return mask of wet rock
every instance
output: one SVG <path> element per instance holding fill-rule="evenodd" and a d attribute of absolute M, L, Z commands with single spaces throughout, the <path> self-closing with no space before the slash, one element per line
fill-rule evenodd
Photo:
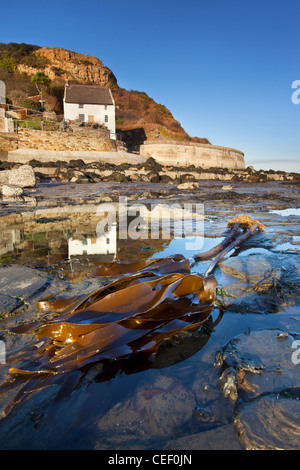
<path fill-rule="evenodd" d="M 13 312 L 19 307 L 22 305 L 22 301 L 20 299 L 8 296 L 9 295 L 0 294 L 0 318 L 2 319 L 8 316 Z"/>
<path fill-rule="evenodd" d="M 220 377 L 220 386 L 223 391 L 224 396 L 227 397 L 231 398 L 233 400 L 237 400 L 238 396 L 237 379 L 237 371 L 231 367 L 227 369 L 225 369 L 225 370 Z"/>
<path fill-rule="evenodd" d="M 46 274 L 35 269 L 16 265 L 6 266 L 0 267 L 0 294 L 14 298 L 25 300 L 44 290 L 50 283 L 52 278 Z"/>
<path fill-rule="evenodd" d="M 298 450 L 300 438 L 300 426 L 299 422 L 300 410 L 300 400 L 296 397 L 284 395 L 270 394 L 261 397 L 251 402 L 240 405 L 236 411 L 235 416 L 235 423 L 239 432 L 241 441 L 246 450 Z"/>
<path fill-rule="evenodd" d="M 205 422 L 213 422 L 213 416 L 212 411 L 201 407 L 196 407 L 194 411 L 194 413 L 197 419 L 202 421 Z"/>
<path fill-rule="evenodd" d="M 5 197 L 13 198 L 21 196 L 23 194 L 23 190 L 21 187 L 10 185 L 3 185 L 2 188 L 2 195 Z"/>
<path fill-rule="evenodd" d="M 273 255 L 269 250 L 256 248 L 255 249 L 247 250 L 234 257 L 233 256 L 223 261 L 220 266 L 222 271 L 230 275 L 252 283 L 262 280 L 268 271 L 277 267 L 279 268 L 282 266 L 278 262 L 278 257 Z"/>
<path fill-rule="evenodd" d="M 36 183 L 35 174 L 31 166 L 29 165 L 23 165 L 18 168 L 10 170 L 9 175 L 9 184 L 21 187 L 21 188 L 34 187 Z"/>
<path fill-rule="evenodd" d="M 246 287 L 242 291 L 236 299 L 231 298 L 223 299 L 223 307 L 234 312 L 243 313 L 275 313 L 282 309 L 299 303 L 300 299 L 300 266 L 298 262 L 297 256 L 287 256 L 283 254 L 275 254 L 268 250 L 255 248 L 257 249 L 250 249 L 240 253 L 239 256 L 233 256 L 223 261 L 220 265 L 221 270 L 226 274 L 236 278 L 245 283 Z"/>
<path fill-rule="evenodd" d="M 196 404 L 193 392 L 186 388 L 182 382 L 172 377 L 166 375 L 162 375 L 155 378 L 153 382 L 137 389 L 133 396 L 117 404 L 108 411 L 98 422 L 98 426 L 101 431 L 107 433 L 114 433 L 117 439 L 128 439 L 133 436 L 140 439 L 165 438 L 169 437 L 174 433 L 174 428 L 180 426 L 192 416 Z"/>
<path fill-rule="evenodd" d="M 242 334 L 233 339 L 218 352 L 216 356 L 219 366 L 221 366 L 220 375 L 220 386 L 224 394 L 235 400 L 240 396 L 245 400 L 251 400 L 265 393 L 276 393 L 288 388 L 295 388 L 300 386 L 299 366 L 293 363 L 293 344 L 297 336 L 275 329 L 270 330 L 260 330 Z"/>
<path fill-rule="evenodd" d="M 168 443 L 165 448 L 167 450 L 242 450 L 243 447 L 239 440 L 236 430 L 232 424 L 228 424 L 228 425 L 216 427 L 215 429 L 209 430 L 179 438 Z"/>
<path fill-rule="evenodd" d="M 230 185 L 224 185 L 223 187 L 222 185 L 222 190 L 226 191 L 230 191 L 234 188 Z"/>
<path fill-rule="evenodd" d="M 154 367 L 161 368 L 173 365 L 186 359 L 202 349 L 207 343 L 210 337 L 210 328 L 213 329 L 208 320 L 201 329 L 195 332 L 191 332 L 183 331 L 176 334 L 170 338 L 163 340 L 159 346 L 155 356 Z"/>

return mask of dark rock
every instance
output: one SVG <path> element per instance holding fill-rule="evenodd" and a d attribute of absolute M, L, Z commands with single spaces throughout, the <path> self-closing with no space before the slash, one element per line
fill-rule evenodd
<path fill-rule="evenodd" d="M 245 400 L 252 400 L 262 394 L 280 392 L 288 388 L 295 388 L 300 386 L 299 375 L 299 371 L 297 367 L 293 362 L 293 344 L 297 336 L 290 334 L 283 335 L 281 330 L 272 329 L 270 330 L 260 330 L 242 334 L 233 339 L 216 355 L 220 368 L 220 386 L 224 394 L 235 400 L 240 396 Z"/>
<path fill-rule="evenodd" d="M 68 167 L 71 168 L 77 169 L 78 168 L 83 168 L 87 165 L 86 164 L 82 159 L 76 159 L 74 160 L 70 160 L 68 164 Z"/>
<path fill-rule="evenodd" d="M 140 439 L 163 438 L 170 438 L 174 432 L 174 427 L 180 426 L 191 417 L 196 406 L 194 395 L 192 391 L 185 387 L 183 383 L 173 377 L 164 374 L 155 378 L 152 382 L 145 384 L 145 387 L 139 387 L 132 396 L 121 402 L 116 403 L 113 407 L 98 420 L 98 426 L 102 433 L 113 433 L 117 442 L 134 437 Z"/>
<path fill-rule="evenodd" d="M 193 175 L 188 174 L 184 174 L 180 176 L 180 183 L 192 182 L 195 181 L 195 176 Z"/>
<path fill-rule="evenodd" d="M 167 183 L 172 183 L 173 181 L 171 177 L 167 175 L 162 174 L 164 175 L 160 175 L 160 182 L 162 183 L 169 184 Z"/>
<path fill-rule="evenodd" d="M 260 178 L 256 176 L 248 176 L 250 177 L 246 178 L 246 182 L 247 181 L 250 183 L 258 183 L 260 180 Z"/>
<path fill-rule="evenodd" d="M 228 424 L 228 425 L 216 427 L 215 429 L 209 430 L 179 438 L 168 443 L 165 448 L 167 450 L 243 450 L 243 447 L 239 440 L 237 431 L 235 429 L 233 424 Z"/>
<path fill-rule="evenodd" d="M 113 182 L 117 182 L 121 183 L 124 182 L 128 182 L 128 178 L 122 173 L 118 172 L 114 172 L 109 176 L 108 175 L 107 180 Z"/>
<path fill-rule="evenodd" d="M 146 171 L 153 171 L 158 172 L 162 170 L 162 166 L 157 162 L 156 162 L 154 158 L 151 157 L 147 159 L 143 166 Z"/>
<path fill-rule="evenodd" d="M 239 432 L 240 438 L 243 445 L 246 450 L 299 450 L 300 432 L 299 418 L 300 414 L 300 402 L 299 397 L 288 396 L 288 392 L 283 395 L 271 394 L 263 396 L 249 403 L 241 404 L 237 409 L 235 413 L 235 423 Z"/>
<path fill-rule="evenodd" d="M 223 272 L 244 282 L 246 286 L 237 298 L 232 298 L 224 299 L 223 307 L 233 312 L 246 313 L 277 313 L 281 308 L 298 304 L 300 300 L 300 277 L 299 266 L 297 262 L 297 257 L 288 257 L 280 253 L 273 253 L 272 251 L 262 248 L 252 248 L 240 253 L 239 256 L 233 256 L 223 261 L 220 266 Z"/>
<path fill-rule="evenodd" d="M 159 183 L 160 181 L 160 177 L 158 173 L 156 172 L 150 172 L 146 175 L 147 177 L 149 182 L 154 183 Z"/>

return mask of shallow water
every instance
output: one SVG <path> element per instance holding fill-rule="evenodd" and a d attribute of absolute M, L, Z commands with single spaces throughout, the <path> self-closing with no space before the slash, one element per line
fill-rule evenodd
<path fill-rule="evenodd" d="M 231 265 L 235 261 L 243 260 L 241 267 L 256 265 L 264 269 L 281 266 L 284 272 L 291 266 L 300 275 L 298 259 L 299 227 L 299 212 L 284 212 L 279 209 L 260 211 L 256 204 L 228 204 L 226 200 L 217 204 L 213 201 L 205 204 L 203 233 L 190 240 L 181 237 L 168 239 L 121 240 L 117 237 L 97 237 L 97 219 L 94 215 L 98 205 L 93 203 L 86 207 L 82 204 L 68 209 L 36 211 L 13 220 L 8 217 L 2 225 L 0 245 L 1 263 L 31 266 L 50 274 L 59 281 L 66 282 L 73 288 L 84 283 L 96 269 L 92 262 L 115 261 L 127 262 L 137 260 L 163 257 L 178 253 L 188 257 L 211 248 L 224 238 L 227 223 L 233 216 L 244 213 L 258 219 L 266 225 L 265 232 L 257 234 L 236 252 L 229 254 L 215 272 L 218 283 L 218 301 L 232 301 L 232 306 L 221 310 L 218 302 L 204 328 L 200 328 L 196 335 L 179 339 L 158 357 L 156 363 L 150 364 L 135 360 L 120 364 L 111 364 L 105 379 L 99 377 L 100 364 L 89 372 L 79 388 L 75 389 L 67 401 L 57 393 L 57 387 L 53 386 L 37 393 L 18 410 L 0 423 L 0 448 L 5 449 L 179 449 L 183 438 L 190 438 L 190 449 L 201 448 L 202 438 L 211 431 L 209 448 L 216 448 L 222 435 L 225 448 L 243 448 L 233 418 L 236 403 L 224 396 L 220 387 L 215 357 L 217 351 L 232 338 L 245 332 L 272 328 L 300 333 L 300 304 L 282 302 L 274 314 L 267 314 L 253 305 L 254 314 L 235 303 L 253 284 L 250 271 L 246 280 L 241 276 L 239 264 Z M 8 346 L 17 349 L 26 343 L 25 339 L 3 335 Z M 195 264 L 191 271 L 204 273 L 210 263 L 209 259 Z M 20 317 L 26 324 L 25 315 L 3 320 L 4 331 Z M 5 406 L 14 393 L 0 394 L 1 409 Z M 36 314 L 33 308 L 27 311 L 31 321 Z M 184 201 L 194 201 L 194 196 L 184 194 Z M 1 381 L 9 366 L 4 366 L 1 371 Z"/>

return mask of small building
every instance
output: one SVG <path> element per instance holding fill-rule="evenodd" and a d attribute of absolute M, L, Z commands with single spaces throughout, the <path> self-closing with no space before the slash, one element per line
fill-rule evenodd
<path fill-rule="evenodd" d="M 80 120 L 86 123 L 96 123 L 106 126 L 110 133 L 110 139 L 116 139 L 115 118 L 115 103 L 111 91 L 108 87 L 93 85 L 67 84 L 69 83 L 67 81 L 65 88 L 64 98 L 63 102 L 64 106 L 64 117 L 65 121 L 69 121 Z"/>
<path fill-rule="evenodd" d="M 0 80 L 0 104 L 5 104 L 6 102 L 6 86 L 4 81 Z"/>

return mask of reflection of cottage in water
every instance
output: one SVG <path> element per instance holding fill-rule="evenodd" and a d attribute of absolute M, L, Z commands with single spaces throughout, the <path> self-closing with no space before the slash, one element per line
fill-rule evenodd
<path fill-rule="evenodd" d="M 0 256 L 2 256 L 6 254 L 6 253 L 13 252 L 16 246 L 20 244 L 23 241 L 24 235 L 20 230 L 14 229 L 8 229 L 2 228 L 0 232 Z"/>
<path fill-rule="evenodd" d="M 87 237 L 82 240 L 70 238 L 68 242 L 69 260 L 72 256 L 76 256 L 89 255 L 91 256 L 96 255 L 113 255 L 114 260 L 117 252 L 117 235 L 116 226 L 112 226 L 105 234 L 99 237 Z"/>
<path fill-rule="evenodd" d="M 6 102 L 6 86 L 4 81 L 0 80 L 0 104 L 5 104 Z"/>

